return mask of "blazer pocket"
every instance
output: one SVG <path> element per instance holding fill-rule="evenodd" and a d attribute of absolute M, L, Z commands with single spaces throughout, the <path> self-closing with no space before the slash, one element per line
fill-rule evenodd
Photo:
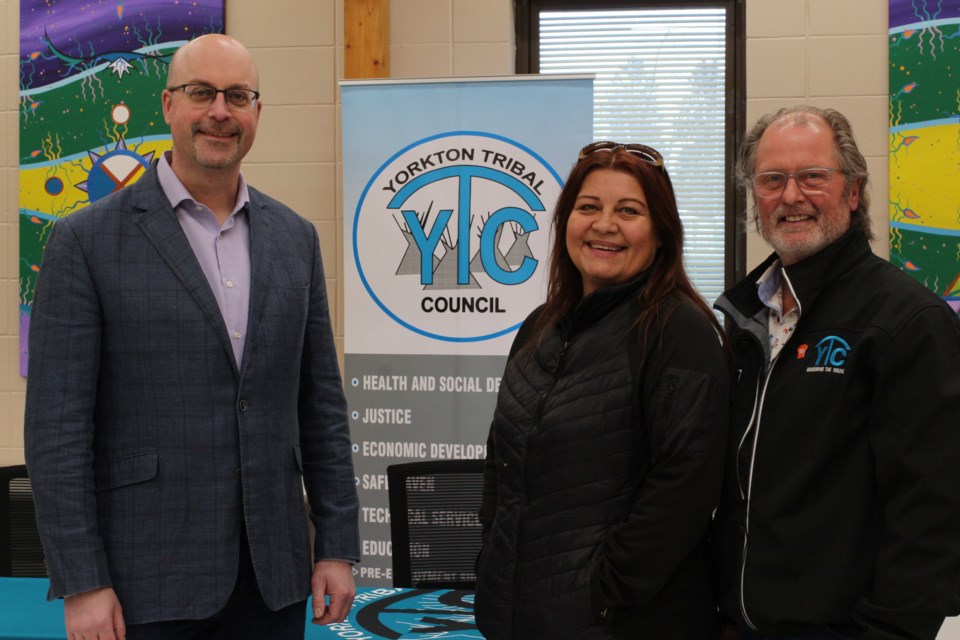
<path fill-rule="evenodd" d="M 312 275 L 312 252 L 305 254 L 301 248 L 292 243 L 288 243 L 279 255 L 271 256 L 271 281 L 274 286 L 287 289 L 300 289 L 309 287 Z"/>
<path fill-rule="evenodd" d="M 157 452 L 148 452 L 117 459 L 96 465 L 94 470 L 96 491 L 100 492 L 147 481 L 157 476 L 159 463 Z"/>
<path fill-rule="evenodd" d="M 265 312 L 262 329 L 268 333 L 275 332 L 288 338 L 299 338 L 308 314 L 308 308 L 310 296 L 310 289 L 308 285 L 301 287 L 275 287 L 272 299 Z"/>

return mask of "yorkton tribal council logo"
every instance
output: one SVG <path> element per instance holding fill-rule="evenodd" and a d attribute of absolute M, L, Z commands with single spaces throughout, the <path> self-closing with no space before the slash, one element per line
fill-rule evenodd
<path fill-rule="evenodd" d="M 357 594 L 351 615 L 343 622 L 326 627 L 339 638 L 363 640 L 374 638 L 385 638 L 391 640 L 414 638 L 441 640 L 466 640 L 482 638 L 475 624 L 472 592 L 453 590 L 399 589 L 379 588 Z"/>
<path fill-rule="evenodd" d="M 828 335 L 820 340 L 815 346 L 816 358 L 814 365 L 806 368 L 806 373 L 824 373 L 845 374 L 844 366 L 848 357 L 852 350 L 851 345 L 841 337 L 834 335 Z M 805 343 L 798 350 L 798 359 L 804 358 L 809 348 Z"/>
<path fill-rule="evenodd" d="M 354 257 L 360 280 L 376 305 L 394 321 L 421 335 L 444 341 L 469 342 L 491 339 L 515 330 L 544 294 L 543 274 L 549 249 L 549 215 L 563 183 L 558 174 L 531 149 L 501 136 L 480 132 L 452 132 L 429 137 L 407 146 L 381 166 L 364 188 L 355 215 L 353 231 Z"/>

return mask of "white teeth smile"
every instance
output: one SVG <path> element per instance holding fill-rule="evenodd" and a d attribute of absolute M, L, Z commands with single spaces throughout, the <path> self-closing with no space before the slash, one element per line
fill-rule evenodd
<path fill-rule="evenodd" d="M 224 138 L 229 138 L 234 136 L 236 134 L 233 132 L 227 132 L 205 131 L 200 131 L 202 134 L 213 137 Z"/>
<path fill-rule="evenodd" d="M 612 252 L 620 251 L 622 248 L 608 245 L 600 245 L 591 243 L 587 243 L 589 247 L 595 250 L 605 251 Z"/>
<path fill-rule="evenodd" d="M 810 217 L 806 215 L 789 215 L 784 217 L 784 220 L 788 222 L 797 222 L 804 221 L 810 219 Z"/>

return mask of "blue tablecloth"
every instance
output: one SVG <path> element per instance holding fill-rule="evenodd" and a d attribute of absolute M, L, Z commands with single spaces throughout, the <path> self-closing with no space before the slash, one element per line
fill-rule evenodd
<path fill-rule="evenodd" d="M 472 592 L 463 591 L 378 588 L 360 588 L 351 614 L 344 623 L 322 627 L 311 624 L 308 617 L 306 628 L 306 640 L 339 640 L 346 639 L 369 640 L 457 640 L 482 639 L 474 624 Z M 48 580 L 39 578 L 0 578 L 0 640 L 63 640 L 65 636 L 62 601 L 46 602 Z"/>

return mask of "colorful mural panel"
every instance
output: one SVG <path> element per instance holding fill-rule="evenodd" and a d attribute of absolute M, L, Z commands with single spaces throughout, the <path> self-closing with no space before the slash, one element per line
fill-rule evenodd
<path fill-rule="evenodd" d="M 960 0 L 890 0 L 889 21 L 889 124 L 890 128 L 889 173 L 890 260 L 911 276 L 941 296 L 960 314 Z"/>
<path fill-rule="evenodd" d="M 160 99 L 170 58 L 179 46 L 204 33 L 223 32 L 224 1 L 216 0 L 21 0 L 20 63 L 19 71 L 20 169 L 19 192 L 20 232 L 20 302 L 21 374 L 26 375 L 27 340 L 31 304 L 44 246 L 55 221 L 137 180 L 155 156 L 170 148 L 169 131 L 163 119 Z"/>

